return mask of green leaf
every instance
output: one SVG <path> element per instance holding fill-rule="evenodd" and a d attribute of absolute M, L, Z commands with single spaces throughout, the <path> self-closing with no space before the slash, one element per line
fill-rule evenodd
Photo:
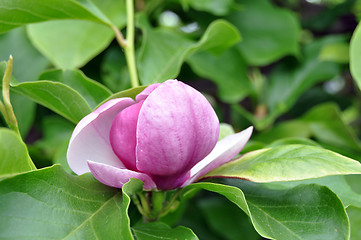
<path fill-rule="evenodd" d="M 224 239 L 233 240 L 258 240 L 259 236 L 252 226 L 249 220 L 247 215 L 240 209 L 235 205 L 228 201 L 224 198 L 210 198 L 208 195 L 207 198 L 202 198 L 199 202 L 200 212 L 204 215 L 206 220 L 209 224 L 213 230 L 217 232 L 220 237 L 221 235 Z"/>
<path fill-rule="evenodd" d="M 36 111 L 36 106 L 35 102 L 31 101 L 27 98 L 19 94 L 18 94 L 11 90 L 10 93 L 10 100 L 12 104 L 17 121 L 18 122 L 19 130 L 23 139 L 25 139 L 33 124 L 36 116 L 35 117 Z"/>
<path fill-rule="evenodd" d="M 29 81 L 33 81 L 37 80 L 41 72 L 49 65 L 49 61 L 38 52 L 36 48 L 32 45 L 26 34 L 25 28 L 22 27 L 0 35 L 0 60 L 6 60 L 9 58 L 9 54 L 13 56 L 13 75 L 17 81 L 22 82 Z"/>
<path fill-rule="evenodd" d="M 216 83 L 218 87 L 218 96 L 224 101 L 230 103 L 237 103 L 250 93 L 252 86 L 247 74 L 247 67 L 240 53 L 233 47 L 220 54 L 221 55 L 205 51 L 198 52 L 188 57 L 187 62 L 191 67 L 194 72 L 198 75 L 209 79 Z"/>
<path fill-rule="evenodd" d="M 122 188 L 123 197 L 121 205 L 122 214 L 121 215 L 121 222 L 120 229 L 122 230 L 122 234 L 117 236 L 121 238 L 121 239 L 128 240 L 134 239 L 130 228 L 130 219 L 128 215 L 128 212 L 131 200 L 130 197 L 133 193 L 140 191 L 142 191 L 142 187 L 144 183 L 138 179 L 130 179 L 129 183 L 124 184 Z"/>
<path fill-rule="evenodd" d="M 126 11 L 125 0 L 120 0 L 116 1 L 112 0 L 74 0 L 76 1 L 83 6 L 90 12 L 95 15 L 100 19 L 107 23 L 111 22 L 114 26 L 121 28 L 126 25 Z"/>
<path fill-rule="evenodd" d="M 12 29 L 29 23 L 33 23 L 57 19 L 79 19 L 93 21 L 108 24 L 110 23 L 103 17 L 102 19 L 92 13 L 82 5 L 76 1 L 72 0 L 50 0 L 46 1 L 38 0 L 22 0 L 14 1 L 0 0 L 0 22 L 1 20 L 0 28 L 0 32 L 4 32 Z"/>
<path fill-rule="evenodd" d="M 350 44 L 350 67 L 351 73 L 357 84 L 360 89 L 361 89 L 361 23 L 359 23 L 357 27 L 352 36 Z"/>
<path fill-rule="evenodd" d="M 332 103 L 324 103 L 326 104 L 319 105 L 313 108 L 308 112 L 301 118 L 304 123 L 308 124 L 308 127 L 311 131 L 313 137 L 317 139 L 320 143 L 331 150 L 339 152 L 348 156 L 357 158 L 361 160 L 360 156 L 361 152 L 361 144 L 356 135 L 353 129 L 346 125 L 344 121 L 342 120 L 340 111 L 338 106 Z"/>
<path fill-rule="evenodd" d="M 103 60 L 101 64 L 101 73 L 100 71 L 102 81 L 111 91 L 116 92 L 126 89 L 131 88 L 129 72 L 128 71 L 126 61 L 123 50 L 119 46 L 115 46 L 111 45 L 106 51 L 104 55 Z"/>
<path fill-rule="evenodd" d="M 147 87 L 148 86 L 138 86 L 140 87 L 136 87 L 121 91 L 110 96 L 106 99 L 101 102 L 97 107 L 98 107 L 102 104 L 112 99 L 125 97 L 129 97 L 135 99 L 135 97 Z"/>
<path fill-rule="evenodd" d="M 84 98 L 92 109 L 93 109 L 101 102 L 105 99 L 111 96 L 111 92 L 105 87 L 98 82 L 91 79 L 84 75 L 84 73 L 79 70 L 51 70 L 43 73 L 39 78 L 39 80 L 51 80 L 51 81 L 63 83 L 75 90 Z"/>
<path fill-rule="evenodd" d="M 172 30 L 163 28 L 152 29 L 143 15 L 140 15 L 138 21 L 143 31 L 143 38 L 142 45 L 137 54 L 137 61 L 140 79 L 143 84 L 148 84 L 158 82 L 162 82 L 168 79 L 176 77 L 180 70 L 182 64 L 187 56 L 198 51 L 203 51 L 208 50 L 219 54 L 240 40 L 240 36 L 236 28 L 224 20 L 217 20 L 211 23 L 202 37 L 197 43 Z"/>
<path fill-rule="evenodd" d="M 243 210 L 251 219 L 252 223 L 257 231 L 262 237 L 281 240 L 306 239 L 348 239 L 349 232 L 348 219 L 341 201 L 335 194 L 326 187 L 315 185 L 301 185 L 288 190 L 280 190 L 268 189 L 261 185 L 245 181 L 233 180 L 241 189 L 231 186 L 212 183 L 198 183 L 187 186 L 183 191 L 184 195 L 191 191 L 202 189 L 220 194 L 224 196 Z"/>
<path fill-rule="evenodd" d="M 264 186 L 268 188 L 274 189 L 289 189 L 302 184 L 316 184 L 328 187 L 340 198 L 343 203 L 345 207 L 351 206 L 361 207 L 361 193 L 356 192 L 350 185 L 348 181 L 346 180 L 346 176 L 328 176 L 325 177 L 300 181 L 283 182 L 269 183 L 265 183 Z M 361 176 L 359 175 L 353 175 L 356 176 Z"/>
<path fill-rule="evenodd" d="M 280 123 L 268 130 L 262 132 L 258 135 L 255 136 L 254 140 L 261 141 L 269 144 L 276 140 L 293 137 L 303 138 L 307 138 L 311 136 L 312 133 L 308 126 L 305 122 L 297 120 L 292 120 L 294 121 L 290 121 L 282 122 Z"/>
<path fill-rule="evenodd" d="M 274 115 L 276 117 L 289 110 L 299 97 L 308 89 L 315 84 L 319 82 L 332 79 L 340 73 L 340 65 L 332 62 L 319 61 L 318 56 L 322 47 L 325 45 L 337 42 L 343 41 L 344 37 L 332 37 L 316 41 L 306 46 L 304 50 L 304 60 L 300 63 L 295 64 L 289 61 L 285 61 L 281 64 L 278 64 L 272 72 L 270 76 L 269 83 L 265 89 L 266 91 L 264 101 L 269 109 Z"/>
<path fill-rule="evenodd" d="M 65 173 L 59 166 L 55 166 L 19 175 L 4 180 L 0 182 L 0 197 L 1 201 L 0 212 L 0 238 L 17 239 L 25 238 L 30 239 L 92 239 L 96 238 L 101 239 L 129 239 L 130 234 L 129 218 L 125 216 L 129 207 L 129 201 L 127 201 L 127 195 L 133 190 L 138 188 L 142 183 L 132 183 L 125 185 L 126 190 L 123 190 L 123 200 L 121 193 L 115 189 L 107 187 L 95 180 L 89 173 L 81 176 L 73 176 Z"/>
<path fill-rule="evenodd" d="M 153 223 L 148 223 L 140 225 L 138 225 L 132 228 L 133 233 L 136 240 L 141 240 L 174 239 L 182 239 L 197 240 L 198 238 L 193 232 L 192 230 L 182 226 L 179 226 L 175 228 L 170 228 L 167 224 L 160 222 L 151 222 Z"/>
<path fill-rule="evenodd" d="M 57 20 L 42 23 L 32 24 L 27 27 L 28 35 L 34 46 L 48 58 L 56 67 L 64 69 L 72 69 L 81 67 L 101 52 L 108 46 L 114 37 L 113 31 L 107 26 L 97 23 L 79 20 Z"/>
<path fill-rule="evenodd" d="M 273 6 L 269 1 L 259 0 L 241 0 L 242 7 L 239 11 L 235 11 L 226 18 L 237 27 L 243 37 L 243 41 L 237 45 L 237 47 L 250 65 L 262 66 L 270 63 L 286 55 L 293 54 L 293 55 L 298 54 L 299 50 L 298 42 L 300 34 L 300 27 L 296 17 L 290 11 Z"/>
<path fill-rule="evenodd" d="M 186 4 L 196 10 L 201 11 L 205 11 L 213 14 L 217 16 L 223 16 L 229 13 L 235 5 L 234 0 L 199 0 L 195 1 L 189 0 L 183 0 L 181 3 Z"/>
<path fill-rule="evenodd" d="M 330 44 L 323 47 L 320 53 L 319 57 L 321 61 L 331 61 L 339 63 L 345 63 L 345 64 L 349 63 L 349 44 L 347 43 L 333 43 L 335 44 Z"/>
<path fill-rule="evenodd" d="M 361 174 L 361 163 L 343 156 L 336 153 L 322 148 L 306 145 L 284 145 L 277 147 L 250 152 L 235 160 L 227 163 L 217 168 L 204 176 L 207 177 L 228 177 L 245 179 L 256 182 L 268 182 L 289 181 L 302 180 L 334 175 Z"/>
<path fill-rule="evenodd" d="M 47 81 L 43 81 L 29 82 L 12 85 L 12 89 L 28 97 L 34 101 L 52 110 L 62 116 L 75 123 L 77 123 L 85 116 L 91 112 L 91 108 L 83 97 L 77 92 L 68 86 L 62 83 L 58 82 Z"/>
<path fill-rule="evenodd" d="M 351 229 L 351 240 L 356 240 L 361 239 L 361 233 L 360 229 L 361 221 L 361 208 L 352 207 L 352 206 L 347 208 L 347 213 L 349 217 L 350 221 Z"/>
<path fill-rule="evenodd" d="M 219 134 L 218 141 L 226 137 L 235 133 L 234 129 L 233 128 L 230 124 L 224 123 L 220 123 L 219 126 L 220 130 L 219 128 Z"/>
<path fill-rule="evenodd" d="M 31 160 L 26 146 L 22 140 L 14 131 L 4 128 L 0 128 L 0 179 L 28 171 L 35 170 L 36 168 Z"/>
<path fill-rule="evenodd" d="M 63 168 L 65 170 L 70 173 L 72 172 L 67 162 L 66 153 L 70 138 L 75 126 L 71 123 L 65 119 L 55 115 L 51 115 L 49 116 L 45 116 L 42 120 L 41 125 L 42 138 L 31 145 L 31 153 L 34 159 L 43 159 L 43 163 L 46 160 L 52 163 L 59 163 Z M 40 153 L 42 156 L 36 156 L 35 153 Z M 38 165 L 42 165 L 40 164 L 37 162 Z"/>

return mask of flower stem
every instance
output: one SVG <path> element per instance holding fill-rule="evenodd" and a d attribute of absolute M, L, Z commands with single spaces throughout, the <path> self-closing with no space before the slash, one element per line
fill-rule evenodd
<path fill-rule="evenodd" d="M 134 39 L 135 34 L 134 13 L 134 0 L 126 0 L 127 17 L 126 38 L 125 40 L 122 34 L 118 28 L 114 26 L 110 26 L 115 33 L 116 38 L 119 44 L 124 50 L 125 55 L 130 76 L 130 79 L 132 87 L 136 87 L 139 86 L 139 83 L 137 71 L 135 58 Z"/>
<path fill-rule="evenodd" d="M 17 134 L 21 137 L 16 118 L 10 100 L 10 84 L 13 66 L 13 59 L 11 55 L 10 55 L 5 71 L 2 81 L 2 88 L 3 102 L 0 101 L 0 110 L 3 115 L 6 122 L 10 129 L 14 130 Z"/>

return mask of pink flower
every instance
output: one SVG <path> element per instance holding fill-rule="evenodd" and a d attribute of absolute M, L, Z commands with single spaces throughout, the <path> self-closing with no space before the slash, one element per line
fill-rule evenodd
<path fill-rule="evenodd" d="M 143 181 L 145 190 L 157 189 L 166 190 L 183 187 L 192 183 L 211 170 L 230 160 L 237 155 L 249 139 L 252 132 L 252 127 L 241 132 L 227 137 L 217 143 L 219 132 L 219 121 L 212 107 L 201 93 L 189 86 L 176 80 L 169 80 L 163 83 L 150 85 L 136 97 L 136 101 L 130 98 L 121 98 L 110 100 L 82 119 L 76 127 L 70 140 L 67 155 L 69 165 L 74 172 L 79 175 L 90 171 L 96 179 L 109 186 L 120 188 L 131 178 L 137 178 Z"/>

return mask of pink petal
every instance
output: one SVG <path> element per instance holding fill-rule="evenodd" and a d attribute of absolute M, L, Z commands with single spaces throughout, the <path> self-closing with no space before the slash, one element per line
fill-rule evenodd
<path fill-rule="evenodd" d="M 122 169 L 112 166 L 101 163 L 94 162 L 88 161 L 89 168 L 94 177 L 99 181 L 106 185 L 113 187 L 120 188 L 132 178 L 136 178 L 144 182 L 143 189 L 150 190 L 156 188 L 156 186 L 152 179 L 148 175 L 130 170 L 126 169 Z"/>
<path fill-rule="evenodd" d="M 124 166 L 112 150 L 109 139 L 109 133 L 112 122 L 116 115 L 125 108 L 135 103 L 131 98 L 117 98 L 109 101 L 102 105 L 96 110 L 85 117 L 78 123 L 74 131 L 70 140 L 67 155 L 68 163 L 70 167 L 75 173 L 79 175 L 90 171 L 86 162 L 89 160 L 96 162 L 108 164 L 120 168 Z"/>
<path fill-rule="evenodd" d="M 156 84 L 152 84 L 147 87 L 140 93 L 136 96 L 136 101 L 139 102 L 146 99 L 150 93 L 160 85 L 160 83 L 154 83 Z"/>
<path fill-rule="evenodd" d="M 152 176 L 153 181 L 156 183 L 157 187 L 157 189 L 165 191 L 168 190 L 179 188 L 184 182 L 190 178 L 190 171 L 177 175 L 163 176 Z"/>
<path fill-rule="evenodd" d="M 231 160 L 240 152 L 248 141 L 251 136 L 254 127 L 250 127 L 241 132 L 231 135 L 219 141 L 211 153 L 200 162 L 191 169 L 190 173 L 191 177 L 181 186 L 184 187 L 196 181 L 197 179 L 206 174 L 210 171 Z"/>
<path fill-rule="evenodd" d="M 201 160 L 211 152 L 217 141 L 219 133 L 219 122 L 217 116 L 209 103 L 201 93 L 189 86 L 176 80 L 168 80 L 159 86 L 146 98 L 140 111 L 137 130 L 137 148 L 136 146 L 137 169 L 152 175 L 164 176 L 176 174 L 190 170 L 197 162 Z"/>
<path fill-rule="evenodd" d="M 140 102 L 132 105 L 128 107 L 116 115 L 113 121 L 110 131 L 110 143 L 114 152 L 122 162 L 128 169 L 136 171 L 136 160 L 135 156 L 136 138 L 136 131 L 139 112 L 144 100 Z"/>

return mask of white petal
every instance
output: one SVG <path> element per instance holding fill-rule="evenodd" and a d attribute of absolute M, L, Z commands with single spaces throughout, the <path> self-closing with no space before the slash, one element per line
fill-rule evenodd
<path fill-rule="evenodd" d="M 248 141 L 253 131 L 253 127 L 250 127 L 245 130 L 241 132 L 231 135 L 219 141 L 215 147 L 209 155 L 208 155 L 191 169 L 191 177 L 181 186 L 183 187 L 188 185 L 192 183 L 205 174 L 217 167 L 233 159 L 243 148 Z"/>
<path fill-rule="evenodd" d="M 116 115 L 125 108 L 135 103 L 131 98 L 117 98 L 109 101 L 100 106 L 98 109 L 86 116 L 78 123 L 71 137 L 67 153 L 67 158 L 69 166 L 75 173 L 79 175 L 90 171 L 87 162 L 89 160 L 96 162 L 103 163 L 117 167 L 122 168 L 124 167 L 120 160 L 114 153 L 111 147 L 109 139 L 109 133 L 112 122 Z"/>

